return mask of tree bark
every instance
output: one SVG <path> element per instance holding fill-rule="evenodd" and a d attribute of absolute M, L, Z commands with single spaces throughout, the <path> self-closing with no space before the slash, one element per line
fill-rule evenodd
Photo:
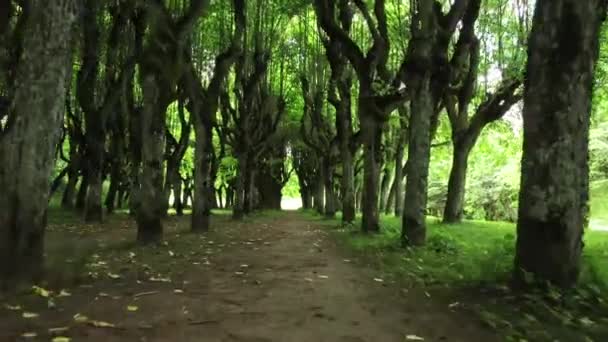
<path fill-rule="evenodd" d="M 403 107 L 399 110 L 400 118 L 400 128 L 395 157 L 395 169 L 394 192 L 394 214 L 397 218 L 401 216 L 403 209 L 403 191 L 404 171 L 403 163 L 405 148 L 405 146 L 408 140 L 407 129 L 407 119 L 408 113 L 407 108 Z"/>
<path fill-rule="evenodd" d="M 65 107 L 65 88 L 70 78 L 72 49 L 72 25 L 76 18 L 77 8 L 75 0 L 50 1 L 30 0 L 30 11 L 23 38 L 23 50 L 16 73 L 16 79 L 8 122 L 0 137 L 0 248 L 0 287 L 11 287 L 20 281 L 36 280 L 42 273 L 44 253 L 44 233 L 47 222 L 47 209 L 51 174 L 57 145 L 60 139 L 60 127 Z"/>
<path fill-rule="evenodd" d="M 360 114 L 361 122 L 361 128 L 363 136 L 364 158 L 363 194 L 362 203 L 362 230 L 367 233 L 374 233 L 380 231 L 378 206 L 379 202 L 379 188 L 380 168 L 379 157 L 381 149 L 382 123 L 378 122 L 371 114 Z M 360 110 L 365 110 L 365 107 L 360 104 Z"/>
<path fill-rule="evenodd" d="M 199 118 L 195 122 L 195 129 L 196 139 L 194 177 L 194 198 L 191 228 L 193 232 L 205 232 L 209 230 L 210 224 L 210 220 L 211 202 L 209 197 L 211 153 L 209 149 L 213 148 L 212 143 L 212 129 L 209 123 L 204 123 Z"/>
<path fill-rule="evenodd" d="M 382 179 L 381 183 L 380 194 L 380 198 L 379 209 L 381 212 L 385 211 L 388 207 L 388 203 L 390 194 L 390 190 L 394 181 L 392 178 L 393 177 L 392 170 L 386 165 L 385 165 Z"/>
<path fill-rule="evenodd" d="M 165 139 L 165 122 L 166 112 L 169 102 L 166 98 L 166 89 L 162 90 L 159 83 L 163 81 L 157 80 L 160 76 L 153 73 L 143 73 L 142 80 L 143 108 L 141 114 L 141 158 L 142 162 L 136 219 L 138 228 L 137 239 L 141 244 L 157 243 L 161 241 L 163 233 L 162 221 L 164 205 L 163 200 L 163 170 Z"/>
<path fill-rule="evenodd" d="M 324 214 L 326 218 L 334 218 L 336 213 L 335 202 L 335 196 L 333 186 L 333 171 L 332 167 L 331 162 L 328 157 L 324 157 L 326 158 L 322 158 L 323 176 L 323 181 L 325 196 L 325 205 Z"/>
<path fill-rule="evenodd" d="M 237 220 L 241 220 L 244 216 L 245 206 L 245 184 L 247 165 L 247 156 L 240 154 L 237 158 L 238 162 L 238 166 L 236 178 L 236 183 L 234 199 L 233 219 Z"/>
<path fill-rule="evenodd" d="M 83 11 L 82 18 L 83 33 L 82 66 L 78 74 L 77 97 L 85 118 L 86 159 L 84 165 L 86 169 L 88 183 L 84 211 L 85 222 L 101 222 L 103 218 L 102 195 L 102 173 L 105 139 L 103 123 L 103 119 L 96 103 L 96 86 L 99 75 L 100 43 L 100 32 L 98 16 L 100 8 L 99 2 L 95 0 L 89 0 L 85 2 L 87 10 Z"/>
<path fill-rule="evenodd" d="M 528 51 L 527 77 L 525 81 L 523 118 L 524 122 L 524 139 L 515 264 L 515 280 L 517 284 L 525 284 L 526 274 L 532 273 L 537 281 L 548 281 L 558 286 L 569 287 L 575 284 L 579 275 L 581 254 L 583 246 L 582 236 L 588 213 L 589 188 L 588 143 L 594 70 L 598 57 L 599 30 L 606 14 L 607 1 L 549 0 L 538 0 L 536 6 Z"/>
<path fill-rule="evenodd" d="M 409 129 L 408 162 L 402 225 L 402 244 L 417 246 L 424 244 L 426 239 L 426 222 L 427 190 L 430 156 L 431 128 L 431 118 L 434 113 L 434 102 L 431 85 L 432 69 L 432 56 L 436 26 L 432 1 L 424 1 L 419 3 L 418 11 L 412 20 L 412 40 L 409 47 L 410 68 L 409 83 L 411 95 Z"/>
<path fill-rule="evenodd" d="M 444 210 L 444 216 L 443 221 L 447 223 L 456 223 L 461 221 L 463 216 L 464 208 L 466 181 L 468 163 L 468 159 L 472 146 L 471 146 L 465 142 L 460 142 L 453 145 L 453 160 L 449 178 L 448 187 L 447 199 Z"/>
<path fill-rule="evenodd" d="M 78 191 L 76 200 L 75 207 L 79 212 L 83 211 L 85 209 L 86 197 L 89 185 L 88 177 L 86 173 L 86 170 L 82 170 L 82 175 Z"/>
<path fill-rule="evenodd" d="M 315 183 L 314 205 L 314 207 L 318 214 L 322 215 L 324 212 L 324 197 L 325 199 L 324 192 L 324 185 L 322 179 L 322 175 Z"/>

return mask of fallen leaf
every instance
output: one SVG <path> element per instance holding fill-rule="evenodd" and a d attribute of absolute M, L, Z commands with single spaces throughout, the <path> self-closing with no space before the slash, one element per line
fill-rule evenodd
<path fill-rule="evenodd" d="M 173 251 L 169 250 L 168 252 L 171 257 L 174 257 L 175 255 L 175 253 Z"/>
<path fill-rule="evenodd" d="M 138 307 L 133 305 L 129 305 L 128 307 L 127 305 L 127 311 L 131 312 L 135 312 L 138 311 Z"/>
<path fill-rule="evenodd" d="M 245 273 L 243 272 L 238 271 L 234 273 L 237 275 L 242 275 Z"/>
<path fill-rule="evenodd" d="M 167 282 L 165 283 L 171 282 L 171 279 L 167 278 L 164 278 L 160 277 L 162 278 L 151 277 L 149 280 L 153 282 Z"/>
<path fill-rule="evenodd" d="M 246 264 L 242 264 L 241 266 L 240 264 L 240 268 L 247 268 L 250 266 Z"/>
<path fill-rule="evenodd" d="M 374 281 L 381 283 L 385 281 L 384 280 L 380 278 L 374 278 Z"/>
<path fill-rule="evenodd" d="M 51 342 L 70 342 L 71 340 L 71 338 L 62 336 L 59 336 L 52 339 Z"/>
<path fill-rule="evenodd" d="M 46 297 L 45 298 L 49 297 L 50 293 L 49 291 L 41 287 L 36 286 L 32 286 L 32 289 L 34 293 L 42 297 Z"/>
<path fill-rule="evenodd" d="M 107 273 L 107 276 L 112 279 L 116 280 L 121 278 L 121 276 L 117 274 L 111 273 L 109 273 L 111 272 Z"/>
<path fill-rule="evenodd" d="M 9 310 L 13 311 L 17 311 L 22 309 L 21 306 L 17 305 L 13 306 L 14 305 L 5 304 L 4 307 Z"/>
<path fill-rule="evenodd" d="M 144 292 L 135 294 L 134 297 L 137 298 L 150 295 L 154 295 L 159 293 L 159 291 L 150 291 L 148 292 Z"/>
<path fill-rule="evenodd" d="M 58 327 L 56 328 L 52 328 L 48 329 L 49 334 L 55 335 L 56 334 L 67 332 L 69 329 L 69 327 Z"/>
<path fill-rule="evenodd" d="M 26 338 L 33 338 L 37 337 L 37 333 L 33 332 L 26 332 L 21 335 L 21 337 Z"/>
<path fill-rule="evenodd" d="M 79 323 L 84 323 L 88 321 L 88 317 L 80 314 L 81 313 L 77 313 L 77 314 L 73 316 L 74 321 L 75 321 Z"/>
<path fill-rule="evenodd" d="M 313 282 L 313 279 L 309 278 L 305 278 L 303 279 L 309 282 Z"/>
<path fill-rule="evenodd" d="M 28 319 L 35 318 L 39 317 L 39 314 L 30 312 L 23 312 L 22 317 Z"/>
<path fill-rule="evenodd" d="M 62 289 L 59 294 L 58 296 L 61 297 L 67 297 L 71 296 L 71 293 L 63 289 Z"/>
<path fill-rule="evenodd" d="M 318 275 L 318 278 L 323 279 L 327 279 L 330 278 L 326 275 Z"/>
<path fill-rule="evenodd" d="M 406 335 L 406 340 L 411 341 L 422 341 L 425 339 L 421 337 L 416 335 Z"/>
<path fill-rule="evenodd" d="M 185 292 L 184 291 L 180 289 L 174 289 L 174 290 L 173 292 L 177 294 L 181 294 Z"/>
<path fill-rule="evenodd" d="M 87 323 L 95 327 L 100 328 L 113 328 L 117 327 L 113 324 L 108 322 L 102 321 L 90 320 L 92 321 L 88 321 Z"/>
<path fill-rule="evenodd" d="M 460 305 L 460 304 L 459 302 L 455 302 L 450 304 L 449 303 L 449 308 L 454 308 Z"/>

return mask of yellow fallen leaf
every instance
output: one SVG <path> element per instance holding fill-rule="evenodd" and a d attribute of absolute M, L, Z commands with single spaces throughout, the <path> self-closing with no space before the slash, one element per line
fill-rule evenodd
<path fill-rule="evenodd" d="M 138 307 L 133 305 L 129 305 L 128 307 L 127 305 L 127 311 L 131 312 L 135 312 L 138 311 Z"/>
<path fill-rule="evenodd" d="M 117 280 L 115 279 L 120 279 L 121 277 L 120 275 L 112 273 L 108 272 L 110 273 L 107 273 L 107 276 L 112 279 Z"/>
<path fill-rule="evenodd" d="M 113 328 L 116 326 L 113 324 L 108 322 L 102 321 L 91 320 L 86 323 L 88 323 L 93 326 L 95 327 L 102 328 Z"/>
<path fill-rule="evenodd" d="M 67 332 L 69 329 L 69 327 L 57 327 L 55 328 L 49 328 L 48 330 L 49 334 L 55 335 L 61 333 Z"/>
<path fill-rule="evenodd" d="M 421 337 L 416 335 L 406 335 L 406 340 L 411 341 L 422 341 L 425 339 Z"/>
<path fill-rule="evenodd" d="M 33 332 L 26 332 L 21 335 L 21 337 L 26 338 L 33 338 L 37 337 L 37 333 Z"/>
<path fill-rule="evenodd" d="M 59 336 L 52 339 L 51 342 L 70 342 L 71 340 L 71 338 L 62 336 Z"/>
<path fill-rule="evenodd" d="M 63 289 L 62 289 L 59 294 L 58 296 L 61 297 L 67 297 L 71 296 L 71 293 Z"/>
<path fill-rule="evenodd" d="M 34 293 L 38 295 L 47 298 L 45 297 L 49 297 L 50 293 L 49 291 L 41 287 L 36 286 L 32 286 L 32 289 Z"/>
<path fill-rule="evenodd" d="M 184 292 L 184 291 L 180 289 L 174 289 L 174 293 L 179 294 L 185 293 Z"/>
<path fill-rule="evenodd" d="M 166 283 L 171 282 L 171 279 L 167 278 L 163 278 L 151 277 L 149 280 L 149 281 L 154 282 L 164 282 Z"/>
<path fill-rule="evenodd" d="M 30 312 L 23 312 L 22 317 L 28 319 L 35 318 L 39 317 L 39 314 Z"/>
<path fill-rule="evenodd" d="M 22 309 L 21 306 L 17 305 L 13 306 L 14 305 L 5 304 L 4 307 L 9 310 L 13 311 L 17 311 Z"/>
<path fill-rule="evenodd" d="M 80 314 L 81 313 L 77 313 L 77 314 L 73 316 L 74 321 L 75 321 L 79 323 L 84 323 L 88 321 L 88 317 Z"/>

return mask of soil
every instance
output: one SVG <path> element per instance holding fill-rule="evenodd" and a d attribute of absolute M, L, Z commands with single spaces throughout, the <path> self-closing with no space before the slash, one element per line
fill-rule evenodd
<path fill-rule="evenodd" d="M 88 262 L 89 275 L 79 285 L 66 288 L 70 296 L 58 296 L 60 287 L 47 285 L 55 294 L 9 296 L 0 299 L 0 341 L 32 340 L 47 341 L 58 335 L 68 337 L 73 341 L 193 341 L 264 342 L 269 341 L 320 342 L 407 341 L 419 338 L 425 341 L 499 341 L 499 337 L 483 327 L 476 319 L 447 305 L 419 288 L 404 288 L 398 283 L 383 279 L 381 274 L 348 256 L 339 249 L 321 222 L 296 212 L 286 213 L 251 219 L 238 223 L 225 216 L 213 217 L 212 232 L 202 235 L 186 234 L 190 217 L 170 218 L 166 224 L 167 245 L 143 248 L 130 245 L 135 236 L 132 222 L 126 216 L 99 226 L 53 225 L 49 234 L 49 255 L 65 248 L 65 243 L 55 247 L 52 241 L 68 241 L 74 253 L 96 252 Z M 39 314 L 36 318 L 22 318 L 25 311 Z M 75 261 L 73 257 L 66 257 L 64 268 Z M 111 323 L 113 327 L 99 327 L 100 322 Z M 47 329 L 60 327 L 69 329 L 51 332 Z M 29 338 L 21 337 L 25 333 L 37 334 Z M 54 303 L 49 309 L 49 297 Z"/>

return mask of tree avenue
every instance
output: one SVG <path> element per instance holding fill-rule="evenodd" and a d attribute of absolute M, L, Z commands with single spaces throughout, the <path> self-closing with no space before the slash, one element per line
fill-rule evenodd
<path fill-rule="evenodd" d="M 245 224 L 263 210 L 281 210 L 287 199 L 331 222 L 338 219 L 343 227 L 356 226 L 366 238 L 374 239 L 396 231 L 386 221 L 399 216 L 400 228 L 394 236 L 407 252 L 427 248 L 438 249 L 431 217 L 440 217 L 445 229 L 457 230 L 472 221 L 513 221 L 512 283 L 525 290 L 531 283 L 573 288 L 586 268 L 584 230 L 604 223 L 592 193 L 608 176 L 608 109 L 602 81 L 608 73 L 604 51 L 608 43 L 603 34 L 608 0 L 549 0 L 523 1 L 491 0 L 297 0 L 150 0 L 99 1 L 95 0 L 0 0 L 0 283 L 5 290 L 44 279 L 46 219 L 57 211 L 77 213 L 85 223 L 103 225 L 122 215 L 131 215 L 137 227 L 136 242 L 149 248 L 162 244 L 173 216 L 187 215 L 191 231 L 202 235 L 217 227 L 210 218 L 229 209 L 231 220 Z"/>

